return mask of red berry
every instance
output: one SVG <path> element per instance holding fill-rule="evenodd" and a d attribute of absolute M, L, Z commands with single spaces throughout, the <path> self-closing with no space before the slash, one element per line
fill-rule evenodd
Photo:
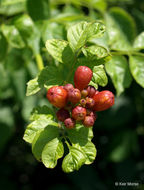
<path fill-rule="evenodd" d="M 60 87 L 64 89 L 64 86 L 58 86 Z"/>
<path fill-rule="evenodd" d="M 56 115 L 58 120 L 63 122 L 64 120 L 70 117 L 70 115 L 68 111 L 69 110 L 66 110 L 62 108 L 61 109 L 57 111 Z"/>
<path fill-rule="evenodd" d="M 95 100 L 95 104 L 93 108 L 94 111 L 103 111 L 109 108 L 114 105 L 114 97 L 113 93 L 107 90 L 103 91 L 102 91 L 97 94 L 94 95 L 93 99 Z"/>
<path fill-rule="evenodd" d="M 95 87 L 89 85 L 87 89 L 88 93 L 88 96 L 92 98 L 95 94 L 96 92 L 96 91 Z"/>
<path fill-rule="evenodd" d="M 95 103 L 94 99 L 90 98 L 87 97 L 86 100 L 86 107 L 89 108 L 94 108 L 92 107 L 96 104 Z"/>
<path fill-rule="evenodd" d="M 66 90 L 59 86 L 53 86 L 55 87 L 51 87 L 48 91 L 47 94 L 47 98 L 51 104 L 55 106 L 55 107 L 62 108 L 66 105 L 67 101 L 67 96 L 68 94 Z"/>
<path fill-rule="evenodd" d="M 84 120 L 84 119 L 86 115 L 86 109 L 82 107 L 78 106 L 76 106 L 72 111 L 72 116 L 75 120 L 80 121 L 80 120 Z"/>
<path fill-rule="evenodd" d="M 64 88 L 65 90 L 69 91 L 70 89 L 74 89 L 73 85 L 69 83 L 65 85 Z"/>
<path fill-rule="evenodd" d="M 68 101 L 69 101 L 74 104 L 78 103 L 80 101 L 81 97 L 81 93 L 80 93 L 79 89 L 73 88 L 75 89 L 70 89 L 68 92 Z"/>
<path fill-rule="evenodd" d="M 86 127 L 92 127 L 94 124 L 94 118 L 91 116 L 86 116 L 83 123 L 85 126 Z"/>
<path fill-rule="evenodd" d="M 93 75 L 92 71 L 89 67 L 85 66 L 79 66 L 75 72 L 74 79 L 74 83 L 76 88 L 79 88 L 77 89 L 82 90 L 87 87 L 87 86 L 91 80 L 91 79 Z"/>
<path fill-rule="evenodd" d="M 64 122 L 66 128 L 71 129 L 73 129 L 75 126 L 75 121 L 71 118 L 67 118 Z"/>
<path fill-rule="evenodd" d="M 89 92 L 85 89 L 84 88 L 81 92 L 81 96 L 85 98 L 86 96 L 87 98 L 88 93 Z"/>
<path fill-rule="evenodd" d="M 85 106 L 86 104 L 86 100 L 85 99 L 81 99 L 80 102 L 81 106 Z"/>
<path fill-rule="evenodd" d="M 97 118 L 97 114 L 96 113 L 92 111 L 87 109 L 87 116 L 89 116 L 93 117 L 93 118 L 95 122 Z"/>

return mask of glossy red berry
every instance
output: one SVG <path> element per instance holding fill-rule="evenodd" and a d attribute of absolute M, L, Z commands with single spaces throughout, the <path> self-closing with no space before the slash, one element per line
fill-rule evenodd
<path fill-rule="evenodd" d="M 103 111 L 109 108 L 114 105 L 114 94 L 111 92 L 107 90 L 103 91 L 102 91 L 97 94 L 94 95 L 93 99 L 95 100 L 95 104 L 93 108 L 94 111 Z"/>
<path fill-rule="evenodd" d="M 53 86 L 55 87 L 51 87 L 48 91 L 47 94 L 47 98 L 51 104 L 58 108 L 62 108 L 65 107 L 65 106 L 67 102 L 67 96 L 68 94 L 66 90 L 59 86 Z"/>
<path fill-rule="evenodd" d="M 68 110 L 61 108 L 61 109 L 57 111 L 56 115 L 58 120 L 63 122 L 64 120 L 70 117 L 70 115 L 68 111 Z"/>
<path fill-rule="evenodd" d="M 88 93 L 88 96 L 92 98 L 95 94 L 96 92 L 96 91 L 95 87 L 89 85 L 87 89 Z"/>
<path fill-rule="evenodd" d="M 85 89 L 84 88 L 81 92 L 81 96 L 85 98 L 86 97 L 88 96 L 88 91 Z"/>
<path fill-rule="evenodd" d="M 84 120 L 84 119 L 86 115 L 86 109 L 80 106 L 76 106 L 72 111 L 72 116 L 75 120 L 80 121 L 80 120 Z"/>
<path fill-rule="evenodd" d="M 69 83 L 65 85 L 64 88 L 65 90 L 69 91 L 70 89 L 74 89 L 74 86 L 71 84 Z"/>
<path fill-rule="evenodd" d="M 75 126 L 75 121 L 71 118 L 67 118 L 64 122 L 66 128 L 69 129 L 73 129 Z"/>
<path fill-rule="evenodd" d="M 96 104 L 95 103 L 94 99 L 90 98 L 87 97 L 86 100 L 86 108 L 94 108 L 92 107 Z"/>
<path fill-rule="evenodd" d="M 68 92 L 68 101 L 69 101 L 73 104 L 75 104 L 79 102 L 81 98 L 81 94 L 79 90 L 80 89 L 72 88 L 74 89 L 70 89 Z"/>
<path fill-rule="evenodd" d="M 79 66 L 75 72 L 74 79 L 74 83 L 76 88 L 79 88 L 77 89 L 82 90 L 87 87 L 87 86 L 91 80 L 91 79 L 93 75 L 92 71 L 89 67 L 85 66 Z"/>
<path fill-rule="evenodd" d="M 83 123 L 85 126 L 86 127 L 92 127 L 94 124 L 94 118 L 91 116 L 86 116 L 83 122 Z"/>

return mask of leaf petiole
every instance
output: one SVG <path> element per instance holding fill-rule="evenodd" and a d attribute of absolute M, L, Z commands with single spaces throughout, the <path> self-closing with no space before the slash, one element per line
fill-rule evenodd
<path fill-rule="evenodd" d="M 44 65 L 42 57 L 40 54 L 36 54 L 35 56 L 37 65 L 40 72 L 44 67 Z"/>

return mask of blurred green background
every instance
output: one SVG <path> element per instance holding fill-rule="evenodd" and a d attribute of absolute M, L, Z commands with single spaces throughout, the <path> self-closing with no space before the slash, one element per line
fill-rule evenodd
<path fill-rule="evenodd" d="M 45 41 L 51 38 L 66 39 L 66 28 L 73 23 L 78 21 L 96 19 L 105 21 L 105 15 L 111 7 L 120 7 L 130 14 L 136 25 L 136 30 L 137 34 L 141 33 L 144 29 L 144 1 L 142 0 L 43 0 L 1 0 L 0 3 L 0 190 L 32 190 L 36 189 L 49 190 L 103 190 L 126 189 L 134 189 L 144 190 L 144 160 L 144 89 L 133 80 L 130 88 L 126 89 L 124 93 L 116 98 L 116 103 L 110 110 L 99 113 L 97 121 L 94 127 L 94 137 L 93 141 L 97 148 L 97 157 L 94 163 L 89 166 L 83 166 L 79 171 L 69 174 L 62 173 L 60 161 L 57 167 L 53 170 L 45 168 L 44 165 L 36 161 L 32 154 L 30 145 L 24 142 L 22 138 L 26 127 L 29 121 L 29 116 L 34 106 L 48 104 L 44 92 L 34 96 L 26 97 L 26 83 L 37 75 L 38 71 L 37 64 L 39 55 L 41 55 L 45 65 L 51 63 L 51 58 L 46 51 L 45 46 Z M 132 186 L 128 186 L 124 187 L 120 186 L 116 187 L 114 182 L 138 182 L 140 185 L 136 187 Z M 106 89 L 111 89 L 115 94 L 115 90 L 109 77 L 109 83 Z"/>

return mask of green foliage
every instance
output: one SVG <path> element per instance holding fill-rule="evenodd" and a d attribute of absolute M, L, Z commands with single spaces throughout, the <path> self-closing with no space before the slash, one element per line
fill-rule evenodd
<path fill-rule="evenodd" d="M 69 64 L 74 62 L 74 58 L 75 58 L 73 53 L 67 41 L 62 40 L 50 39 L 52 40 L 48 40 L 46 43 L 46 47 L 49 53 L 53 58 L 62 63 L 69 63 Z"/>
<path fill-rule="evenodd" d="M 93 69 L 93 73 L 92 82 L 91 80 L 90 85 L 94 85 L 94 86 L 97 90 L 98 86 L 98 85 L 103 86 L 103 87 L 107 85 L 108 81 L 107 76 L 105 72 L 104 67 L 103 65 L 98 65 L 100 66 L 95 66 Z"/>
<path fill-rule="evenodd" d="M 103 24 L 94 22 L 90 23 L 84 22 L 82 22 L 77 24 L 73 26 L 71 26 L 68 30 L 67 37 L 70 45 L 74 52 L 78 51 L 81 48 L 91 39 L 93 38 L 97 38 L 102 36 L 105 30 L 105 28 Z"/>
<path fill-rule="evenodd" d="M 107 14 L 106 12 L 106 24 L 109 36 L 109 42 L 111 49 L 116 50 L 128 51 L 131 50 L 133 41 L 134 40 L 136 31 L 135 30 L 135 24 L 133 20 L 129 14 L 122 9 L 118 8 L 111 8 Z"/>
<path fill-rule="evenodd" d="M 62 143 L 58 138 L 54 138 L 54 139 L 48 142 L 45 146 L 42 153 L 42 161 L 47 168 L 53 168 L 55 167 L 57 163 L 57 159 L 61 158 L 63 156 L 64 152 L 64 148 Z"/>
<path fill-rule="evenodd" d="M 124 9 L 127 4 L 122 4 L 127 1 L 130 7 L 131 0 L 116 1 L 96 0 L 57 0 L 53 1 L 47 0 L 1 0 L 0 5 L 0 75 L 1 79 L 0 86 L 0 121 L 0 131 L 2 135 L 0 142 L 0 150 L 4 147 L 14 133 L 15 126 L 19 125 L 20 117 L 27 122 L 30 111 L 37 105 L 47 105 L 40 107 L 36 107 L 33 111 L 30 118 L 31 122 L 27 127 L 24 136 L 25 141 L 32 144 L 32 151 L 37 160 L 42 161 L 47 168 L 54 168 L 57 164 L 58 159 L 65 156 L 61 166 L 65 172 L 71 172 L 78 169 L 84 164 L 90 164 L 95 161 L 96 154 L 96 150 L 95 146 L 91 141 L 93 137 L 93 131 L 77 123 L 75 129 L 67 130 L 56 121 L 55 115 L 55 111 L 43 97 L 46 91 L 43 88 L 47 89 L 54 85 L 62 85 L 69 82 L 73 82 L 73 77 L 75 69 L 80 65 L 85 65 L 89 67 L 93 70 L 93 77 L 90 84 L 96 87 L 109 85 L 106 73 L 110 76 L 112 83 L 116 90 L 118 96 L 125 93 L 127 87 L 129 89 L 133 79 L 137 84 L 144 88 L 144 37 L 143 12 L 135 7 L 132 14 L 135 15 L 135 19 Z M 108 112 L 99 116 L 101 123 L 96 124 L 97 130 L 102 126 L 102 129 L 109 130 L 118 126 L 125 126 L 133 116 L 133 110 L 131 105 L 136 105 L 122 96 L 117 99 L 114 107 Z M 130 155 L 134 143 L 132 139 L 136 140 L 137 134 L 129 130 L 123 133 L 117 134 L 111 144 L 119 144 L 117 146 L 110 148 L 109 159 L 116 162 L 123 160 Z M 142 100 L 142 95 L 142 90 L 133 100 L 140 103 L 136 108 L 138 113 L 142 113 L 143 109 Z M 67 145 L 69 152 L 66 156 L 63 147 Z M 38 96 L 29 97 L 25 97 L 25 91 L 27 96 L 30 96 L 38 93 Z M 121 7 L 113 7 L 118 1 Z M 24 87 L 27 82 L 27 89 Z M 60 9 L 58 5 L 63 5 Z M 141 33 L 137 35 L 137 30 Z M 131 149 L 129 144 L 132 144 Z"/>
<path fill-rule="evenodd" d="M 69 154 L 65 157 L 63 161 L 62 166 L 63 171 L 67 173 L 72 172 L 75 170 L 79 170 L 81 166 L 85 163 L 86 159 L 84 153 L 80 150 L 79 149 L 72 146 L 69 146 Z"/>
<path fill-rule="evenodd" d="M 47 143 L 51 142 L 52 140 L 58 136 L 58 127 L 54 126 L 50 123 L 47 123 L 47 125 L 45 129 L 39 130 L 38 131 L 35 136 L 32 142 L 32 151 L 34 155 L 36 158 L 36 159 L 40 160 L 41 158 L 41 157 L 43 150 Z M 55 155 L 52 156 L 54 156 L 53 159 L 56 159 Z"/>
<path fill-rule="evenodd" d="M 26 45 L 25 44 L 21 36 L 20 35 L 19 31 L 17 29 L 14 25 L 3 25 L 2 28 L 3 35 L 4 35 L 10 45 L 15 48 L 22 48 Z"/>
<path fill-rule="evenodd" d="M 37 79 L 37 78 L 30 80 L 27 84 L 27 91 L 26 95 L 29 96 L 34 94 L 38 92 L 40 89 Z"/>
<path fill-rule="evenodd" d="M 39 53 L 40 49 L 39 45 L 40 41 L 40 33 L 38 29 L 32 20 L 28 15 L 23 15 L 19 17 L 15 20 L 15 25 L 19 31 L 23 38 L 27 44 L 32 50 L 35 55 Z"/>
<path fill-rule="evenodd" d="M 39 130 L 44 130 L 46 126 L 47 127 L 48 125 L 57 126 L 59 125 L 51 119 L 53 118 L 52 115 L 48 114 L 38 114 L 38 116 L 37 114 L 35 118 L 34 116 L 34 121 L 31 121 L 33 122 L 29 124 L 25 132 L 24 139 L 26 141 L 30 143 L 32 143 L 34 139 L 37 134 L 38 131 L 39 133 Z"/>
<path fill-rule="evenodd" d="M 143 32 L 139 35 L 138 35 L 134 42 L 134 48 L 139 50 L 144 49 L 144 32 Z"/>
<path fill-rule="evenodd" d="M 57 160 L 62 157 L 64 153 L 64 149 L 62 139 L 64 138 L 65 142 L 68 146 L 69 150 L 69 154 L 64 158 L 62 165 L 63 170 L 66 172 L 71 172 L 75 170 L 77 170 L 84 164 L 91 164 L 94 160 L 96 156 L 96 149 L 94 145 L 91 141 L 93 137 L 93 133 L 91 128 L 85 128 L 83 125 L 77 124 L 75 129 L 69 130 L 66 131 L 68 135 L 62 135 L 61 137 L 61 131 L 65 130 L 60 128 L 59 129 L 59 124 L 53 121 L 53 116 L 49 113 L 52 113 L 49 108 L 45 106 L 46 107 L 40 107 L 34 110 L 31 117 L 32 122 L 28 125 L 24 135 L 24 140 L 30 143 L 32 143 L 32 151 L 34 155 L 37 159 L 42 161 L 46 167 L 50 168 L 54 168 L 57 164 Z M 68 143 L 67 138 L 71 141 L 71 145 Z"/>
<path fill-rule="evenodd" d="M 137 82 L 137 83 L 143 87 L 144 89 L 144 57 L 136 56 L 130 56 L 130 69 L 132 74 L 134 78 Z"/>
<path fill-rule="evenodd" d="M 50 8 L 49 10 L 50 6 L 49 8 L 50 4 L 49 6 L 49 0 L 40 0 L 42 1 L 36 0 L 28 0 L 27 3 L 27 9 L 29 14 L 32 18 L 32 19 L 36 21 L 39 20 L 48 19 L 50 15 Z"/>
<path fill-rule="evenodd" d="M 68 41 L 61 39 L 54 39 L 50 36 L 46 42 L 46 48 L 50 59 L 50 55 L 54 59 L 52 64 L 42 69 L 35 79 L 28 81 L 27 96 L 32 95 L 40 91 L 44 86 L 47 90 L 50 86 L 57 85 L 62 85 L 64 81 L 67 82 L 71 81 L 69 77 L 73 78 L 74 69 L 79 65 L 86 65 L 93 69 L 93 78 L 89 84 L 98 88 L 98 85 L 103 87 L 107 85 L 108 80 L 105 69 L 110 76 L 117 91 L 117 95 L 120 95 L 124 90 L 130 86 L 132 79 L 129 69 L 128 61 L 124 56 L 125 52 L 129 55 L 129 50 L 133 54 L 137 53 L 136 43 L 137 43 L 139 37 L 134 41 L 135 35 L 135 24 L 131 17 L 126 12 L 121 9 L 113 8 L 106 15 L 106 24 L 108 29 L 105 34 L 105 26 L 100 22 L 88 22 L 84 21 L 68 26 L 67 35 Z M 46 167 L 51 168 L 55 167 L 58 159 L 62 157 L 64 153 L 63 143 L 62 138 L 68 147 L 69 152 L 65 157 L 62 163 L 62 168 L 64 172 L 71 172 L 80 168 L 84 164 L 91 164 L 94 160 L 96 156 L 96 150 L 95 145 L 90 141 L 93 137 L 92 129 L 88 129 L 81 125 L 77 124 L 75 129 L 65 131 L 65 127 L 55 123 L 55 119 L 50 115 L 43 114 L 34 119 L 31 124 L 29 124 L 25 132 L 24 138 L 27 142 L 32 143 L 32 150 L 35 157 L 39 160 L 43 162 Z M 132 61 L 133 56 L 130 56 L 130 69 L 133 76 L 138 83 L 142 85 L 141 79 L 143 75 L 139 73 L 142 71 L 142 61 L 138 59 L 137 63 Z M 140 71 L 134 71 L 135 63 L 138 67 Z M 63 31 L 59 36 L 63 39 Z M 128 24 L 129 30 L 124 29 Z M 110 53 L 109 46 L 111 50 L 115 50 L 114 52 Z M 73 73 L 70 76 L 66 73 Z M 121 55 L 116 55 L 120 51 Z M 134 47 L 133 49 L 133 42 L 134 42 Z"/>
<path fill-rule="evenodd" d="M 34 117 L 32 115 L 32 123 L 28 125 L 24 135 L 24 140 L 32 144 L 32 151 L 34 155 L 37 159 L 42 161 L 46 167 L 50 168 L 54 168 L 57 163 L 57 159 L 62 157 L 64 153 L 63 145 L 61 139 L 64 138 L 65 142 L 68 146 L 69 152 L 64 159 L 62 164 L 62 168 L 64 172 L 71 172 L 80 168 L 84 164 L 91 164 L 94 160 L 96 156 L 96 149 L 94 145 L 91 141 L 93 137 L 93 133 L 91 129 L 86 128 L 82 125 L 77 124 L 74 130 L 66 131 L 68 135 L 64 135 L 65 133 L 65 127 L 55 122 L 53 116 L 48 114 L 39 114 Z M 48 51 L 51 56 L 62 64 L 62 67 L 54 65 L 49 66 L 44 68 L 39 74 L 36 78 L 28 82 L 27 96 L 32 95 L 38 92 L 41 88 L 45 87 L 47 88 L 51 85 L 61 85 L 64 80 L 67 81 L 67 77 L 65 80 L 61 69 L 65 69 L 65 65 L 69 64 L 71 65 L 70 69 L 74 69 L 72 67 L 73 63 L 75 65 L 79 55 L 74 53 L 81 48 L 83 48 L 88 41 L 93 38 L 100 37 L 104 31 L 104 26 L 99 23 L 93 23 L 81 22 L 75 25 L 74 25 L 68 29 L 68 41 L 57 39 L 49 39 L 46 43 L 46 47 Z M 105 73 L 103 65 L 99 65 L 94 67 L 93 72 L 93 78 L 92 83 L 96 86 L 100 85 L 104 87 L 107 83 L 107 77 Z M 97 45 L 97 49 L 94 53 L 95 57 L 102 58 L 108 56 L 107 49 L 105 53 L 102 48 Z M 81 35 L 77 36 L 76 43 L 73 44 L 71 31 L 75 31 L 75 27 L 79 29 L 80 28 Z M 91 58 L 91 54 L 88 54 L 85 56 Z M 69 138 L 71 144 L 65 139 Z M 62 137 L 60 137 L 61 129 L 62 131 Z M 94 51 L 94 47 L 89 46 L 93 48 L 92 52 Z M 70 45 L 73 49 L 73 51 L 71 50 Z"/>
<path fill-rule="evenodd" d="M 0 61 L 3 60 L 7 52 L 7 49 L 8 45 L 6 40 L 3 34 L 1 32 L 0 35 Z"/>
<path fill-rule="evenodd" d="M 13 1 L 9 0 L 1 0 L 0 10 L 0 14 L 8 16 L 11 16 L 22 12 L 25 11 L 25 6 L 26 0 L 17 0 Z"/>
<path fill-rule="evenodd" d="M 84 152 L 86 158 L 85 163 L 86 164 L 90 164 L 95 160 L 96 154 L 96 150 L 95 146 L 91 141 L 93 137 L 93 132 L 91 128 L 87 129 L 89 128 L 84 128 L 83 125 L 76 125 L 76 129 L 68 130 L 67 130 L 69 137 L 70 140 L 73 146 Z"/>
<path fill-rule="evenodd" d="M 108 50 L 103 47 L 101 47 L 97 45 L 92 45 L 94 46 L 84 47 L 82 50 L 85 56 L 91 58 L 93 60 L 97 58 L 98 59 L 100 59 L 108 56 L 109 54 Z"/>
<path fill-rule="evenodd" d="M 129 66 L 127 61 L 125 57 L 123 56 L 114 56 L 110 61 L 106 63 L 106 70 L 107 72 L 110 76 L 116 89 L 117 93 L 117 95 L 120 95 L 124 90 L 130 86 L 132 79 L 129 69 Z"/>

